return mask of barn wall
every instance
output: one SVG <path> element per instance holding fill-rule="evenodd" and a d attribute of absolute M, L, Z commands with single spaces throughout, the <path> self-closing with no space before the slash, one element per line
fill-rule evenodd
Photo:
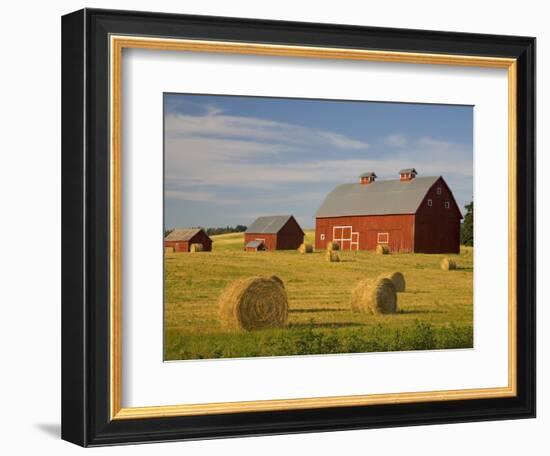
<path fill-rule="evenodd" d="M 189 243 L 188 249 L 190 249 L 192 243 L 198 243 L 203 244 L 204 251 L 211 251 L 212 249 L 212 241 L 208 235 L 202 231 L 201 231 L 196 234 L 196 235 L 192 237 Z"/>
<path fill-rule="evenodd" d="M 276 250 L 277 246 L 277 234 L 251 233 L 245 233 L 244 242 L 245 247 L 248 242 L 261 239 L 263 240 L 266 248 L 266 250 Z"/>
<path fill-rule="evenodd" d="M 357 244 L 352 245 L 351 242 L 341 242 L 341 248 L 344 250 L 354 250 L 357 245 L 357 250 L 376 250 L 378 233 L 388 233 L 388 245 L 391 251 L 398 252 L 412 252 L 414 247 L 413 237 L 414 233 L 414 215 L 403 215 L 361 216 L 349 216 L 343 217 L 321 218 L 316 218 L 315 245 L 315 249 L 325 249 L 328 242 L 333 241 L 334 227 L 343 226 L 351 226 L 351 232 L 358 233 L 358 237 Z M 325 234 L 325 240 L 321 239 L 321 234 Z"/>
<path fill-rule="evenodd" d="M 166 241 L 165 239 L 164 243 L 165 247 L 173 247 L 175 250 L 175 252 L 188 252 L 190 247 L 188 241 Z"/>
<path fill-rule="evenodd" d="M 444 181 L 440 178 L 428 192 L 418 209 L 415 219 L 415 252 L 422 253 L 459 253 L 460 249 L 460 226 L 461 214 L 454 200 L 452 193 Z M 438 186 L 441 190 L 441 194 L 436 193 Z M 428 200 L 432 200 L 432 206 L 428 206 Z M 449 208 L 445 208 L 445 202 L 449 202 Z"/>
<path fill-rule="evenodd" d="M 298 249 L 303 242 L 304 238 L 304 234 L 302 230 L 296 221 L 292 216 L 278 233 L 277 236 L 277 249 L 279 250 Z"/>

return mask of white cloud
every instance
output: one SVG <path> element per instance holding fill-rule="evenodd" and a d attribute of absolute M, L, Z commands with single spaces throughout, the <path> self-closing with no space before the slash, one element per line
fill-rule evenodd
<path fill-rule="evenodd" d="M 231 139 L 232 138 L 245 138 L 249 141 L 274 141 L 280 144 L 300 144 L 325 143 L 337 148 L 346 149 L 367 149 L 370 145 L 363 141 L 358 140 L 339 133 L 269 120 L 251 117 L 224 115 L 221 110 L 214 107 L 208 107 L 206 115 L 189 115 L 178 113 L 169 113 L 165 119 L 165 131 L 167 140 L 178 138 L 198 137 Z"/>
<path fill-rule="evenodd" d="M 307 160 L 312 155 L 301 157 L 301 161 L 288 163 L 270 160 L 252 160 L 266 154 L 274 155 L 283 150 L 290 151 L 293 147 L 247 141 L 215 139 L 181 139 L 167 143 L 166 154 L 166 177 L 168 183 L 180 183 L 185 182 L 212 187 L 228 185 L 246 188 L 272 188 L 283 183 L 343 182 L 355 182 L 359 174 L 366 170 L 374 170 L 380 178 L 395 178 L 399 169 L 410 166 L 416 168 L 421 175 L 454 175 L 471 177 L 473 173 L 472 160 L 467 158 L 469 152 L 459 145 L 426 137 L 412 144 L 405 150 L 392 153 L 390 157 L 345 159 Z"/>
<path fill-rule="evenodd" d="M 301 182 L 305 173 L 298 168 L 311 170 L 305 181 L 309 181 L 322 179 L 318 171 L 314 173 L 310 162 L 299 162 L 310 158 L 304 155 L 314 146 L 328 150 L 334 149 L 360 151 L 369 148 L 367 143 L 339 133 L 257 118 L 225 115 L 215 106 L 207 106 L 204 115 L 190 115 L 175 113 L 167 114 L 165 121 L 165 168 L 167 183 L 172 184 L 185 182 L 200 185 L 218 186 L 225 185 L 241 185 L 246 187 L 269 188 L 280 182 Z M 174 198 L 188 198 L 184 194 L 169 194 Z M 207 194 L 199 194 L 189 198 L 208 198 Z M 291 165 L 282 165 L 277 163 L 287 163 L 291 160 L 298 163 Z"/>
<path fill-rule="evenodd" d="M 398 148 L 406 146 L 408 142 L 407 136 L 406 136 L 402 134 L 393 134 L 387 136 L 383 138 L 382 143 L 391 147 L 395 147 Z"/>
<path fill-rule="evenodd" d="M 344 149 L 350 149 L 355 150 L 366 149 L 369 147 L 368 143 L 353 139 L 341 134 L 329 132 L 319 132 L 319 134 L 322 138 L 326 139 L 328 143 L 336 147 Z"/>
<path fill-rule="evenodd" d="M 165 190 L 165 197 L 175 199 L 191 201 L 204 202 L 215 202 L 217 201 L 215 192 L 197 191 L 189 189 L 179 189 L 175 190 Z"/>
<path fill-rule="evenodd" d="M 227 115 L 214 106 L 205 106 L 204 115 L 168 114 L 165 120 L 166 136 L 165 149 L 166 197 L 171 199 L 229 205 L 261 204 L 270 213 L 269 204 L 302 201 L 313 211 L 325 196 L 325 192 L 293 191 L 290 197 L 286 187 L 318 188 L 357 181 L 360 172 L 374 170 L 381 179 L 396 178 L 399 168 L 415 167 L 421 176 L 443 175 L 452 186 L 455 182 L 459 193 L 469 194 L 468 185 L 473 175 L 471 150 L 466 146 L 430 137 L 415 138 L 397 133 L 382 138 L 375 143 L 382 147 L 375 151 L 365 142 L 340 133 L 258 118 Z M 227 189 L 231 189 L 231 195 L 227 195 Z M 315 150 L 324 151 L 316 155 Z"/>
<path fill-rule="evenodd" d="M 194 185 L 174 185 L 172 182 L 170 189 L 165 190 L 165 197 L 172 199 L 188 201 L 212 203 L 228 205 L 238 205 L 259 203 L 267 205 L 275 203 L 285 203 L 290 200 L 286 191 L 269 191 L 259 194 L 258 192 L 251 194 L 244 192 L 236 195 L 228 196 L 221 193 L 200 190 L 196 190 Z M 325 192 L 302 191 L 297 193 L 292 196 L 292 201 L 307 201 L 316 203 L 324 198 Z M 280 188 L 274 190 L 281 190 Z"/>

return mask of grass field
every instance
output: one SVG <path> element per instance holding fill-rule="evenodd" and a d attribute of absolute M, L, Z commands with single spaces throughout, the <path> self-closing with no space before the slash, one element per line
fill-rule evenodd
<path fill-rule="evenodd" d="M 454 256 L 459 268 L 454 271 L 441 271 L 439 264 L 444 255 L 404 254 L 377 255 L 372 252 L 340 252 L 341 263 L 328 263 L 323 252 L 302 255 L 296 251 L 243 252 L 243 233 L 214 236 L 213 252 L 169 254 L 165 256 L 165 360 L 264 356 L 456 348 L 473 347 L 473 248 L 461 247 L 461 254 Z M 289 325 L 283 329 L 248 332 L 222 330 L 218 317 L 218 296 L 229 283 L 242 277 L 275 274 L 283 279 L 289 298 Z M 398 314 L 379 316 L 352 313 L 349 305 L 350 291 L 358 280 L 392 271 L 400 271 L 406 276 L 407 292 L 398 294 Z M 306 242 L 313 242 L 313 231 L 307 230 Z"/>

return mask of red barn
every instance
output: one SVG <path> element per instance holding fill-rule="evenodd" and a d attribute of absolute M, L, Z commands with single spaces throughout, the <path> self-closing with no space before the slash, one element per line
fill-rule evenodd
<path fill-rule="evenodd" d="M 439 253 L 459 253 L 460 245 L 460 223 L 462 215 L 450 189 L 442 177 L 418 177 L 415 168 L 400 170 L 400 179 L 376 181 L 376 176 L 373 172 L 361 174 L 359 183 L 340 185 L 329 193 L 316 214 L 315 249 L 325 249 L 328 241 L 338 242 L 342 250 L 375 250 L 378 244 L 385 244 L 394 252 Z"/>
<path fill-rule="evenodd" d="M 184 228 L 182 229 L 175 229 L 165 237 L 164 244 L 165 247 L 173 247 L 175 252 L 189 252 L 192 244 L 202 244 L 204 251 L 212 251 L 212 241 L 211 239 L 202 228 Z"/>
<path fill-rule="evenodd" d="M 300 226 L 292 215 L 278 215 L 276 216 L 266 216 L 258 217 L 248 228 L 245 232 L 245 250 L 249 250 L 247 246 L 255 241 L 262 241 L 264 250 L 274 250 L 297 249 L 303 243 L 304 233 Z"/>

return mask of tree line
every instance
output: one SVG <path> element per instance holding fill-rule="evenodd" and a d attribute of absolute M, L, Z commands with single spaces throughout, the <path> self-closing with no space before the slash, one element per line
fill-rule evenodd
<path fill-rule="evenodd" d="M 468 246 L 474 246 L 474 236 L 473 215 L 474 205 L 473 201 L 465 205 L 466 213 L 463 221 L 461 225 L 460 236 L 460 244 Z"/>
<path fill-rule="evenodd" d="M 235 226 L 215 227 L 206 228 L 202 227 L 197 227 L 202 229 L 209 235 L 215 235 L 233 233 L 237 233 L 246 231 L 247 226 L 239 224 Z M 175 229 L 165 229 L 164 234 L 165 237 Z"/>

